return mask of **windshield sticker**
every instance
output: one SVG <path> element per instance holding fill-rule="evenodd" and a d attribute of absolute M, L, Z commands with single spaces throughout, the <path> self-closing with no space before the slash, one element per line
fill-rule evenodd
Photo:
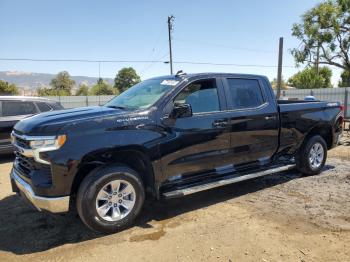
<path fill-rule="evenodd" d="M 180 81 L 174 80 L 163 80 L 161 83 L 161 85 L 176 86 L 179 82 Z"/>

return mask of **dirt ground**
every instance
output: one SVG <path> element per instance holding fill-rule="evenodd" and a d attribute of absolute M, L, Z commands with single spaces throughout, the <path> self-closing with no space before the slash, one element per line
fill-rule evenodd
<path fill-rule="evenodd" d="M 12 158 L 0 159 L 0 261 L 105 261 L 110 260 L 121 261 L 125 260 L 130 261 L 350 261 L 350 139 L 342 145 L 330 152 L 327 164 L 322 174 L 314 177 L 303 177 L 295 171 L 273 175 L 220 188 L 169 201 L 147 203 L 135 226 L 120 233 L 104 236 L 91 232 L 83 225 L 75 214 L 63 216 L 54 216 L 37 212 L 11 192 L 9 178 Z"/>

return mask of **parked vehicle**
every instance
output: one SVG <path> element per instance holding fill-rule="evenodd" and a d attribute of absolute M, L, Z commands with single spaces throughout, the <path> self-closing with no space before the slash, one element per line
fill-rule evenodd
<path fill-rule="evenodd" d="M 13 148 L 11 144 L 10 135 L 13 128 L 16 123 L 20 120 L 38 113 L 56 110 L 63 109 L 63 107 L 58 103 L 54 101 L 48 99 L 36 97 L 5 96 L 0 96 L 0 154 L 7 154 L 13 152 Z"/>
<path fill-rule="evenodd" d="M 343 116 L 339 103 L 332 103 L 316 101 L 277 101 L 267 78 L 263 76 L 235 74 L 190 74 L 179 73 L 174 76 L 157 77 L 139 83 L 113 99 L 104 106 L 79 108 L 55 112 L 48 112 L 17 122 L 12 134 L 17 156 L 11 174 L 13 191 L 22 193 L 38 209 L 57 213 L 68 212 L 75 204 L 81 220 L 91 229 L 106 233 L 115 232 L 131 225 L 141 210 L 146 197 L 163 198 L 179 197 L 212 188 L 295 168 L 305 175 L 315 175 L 321 172 L 326 160 L 328 150 L 337 145 L 341 130 Z"/>

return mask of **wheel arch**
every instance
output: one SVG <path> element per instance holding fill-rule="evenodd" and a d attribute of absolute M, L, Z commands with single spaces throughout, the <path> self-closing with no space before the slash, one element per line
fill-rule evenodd
<path fill-rule="evenodd" d="M 322 125 L 318 125 L 314 127 L 307 133 L 302 142 L 300 146 L 304 144 L 308 141 L 308 139 L 316 135 L 318 135 L 322 137 L 325 141 L 328 149 L 332 148 L 333 142 L 333 133 L 332 126 L 328 124 L 324 124 Z"/>
<path fill-rule="evenodd" d="M 99 150 L 95 152 L 92 152 L 83 157 L 83 158 L 78 166 L 78 170 L 74 178 L 71 189 L 71 194 L 75 195 L 77 192 L 81 183 L 86 176 L 95 169 L 102 166 L 108 165 L 112 165 L 123 164 L 135 170 L 140 175 L 145 186 L 145 189 L 148 194 L 157 198 L 158 192 L 155 186 L 155 179 L 154 175 L 153 166 L 149 154 L 148 149 L 141 146 L 129 146 L 127 147 L 122 147 L 115 149 Z"/>

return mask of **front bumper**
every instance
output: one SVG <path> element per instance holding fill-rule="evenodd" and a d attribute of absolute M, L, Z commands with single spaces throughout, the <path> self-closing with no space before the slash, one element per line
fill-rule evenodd
<path fill-rule="evenodd" d="M 14 191 L 20 193 L 24 196 L 40 211 L 48 211 L 52 213 L 64 213 L 69 211 L 69 206 L 70 198 L 69 196 L 59 197 L 43 197 L 35 195 L 30 185 L 26 182 L 19 176 L 14 168 L 13 168 L 11 172 L 11 180 L 14 187 L 15 185 Z"/>

